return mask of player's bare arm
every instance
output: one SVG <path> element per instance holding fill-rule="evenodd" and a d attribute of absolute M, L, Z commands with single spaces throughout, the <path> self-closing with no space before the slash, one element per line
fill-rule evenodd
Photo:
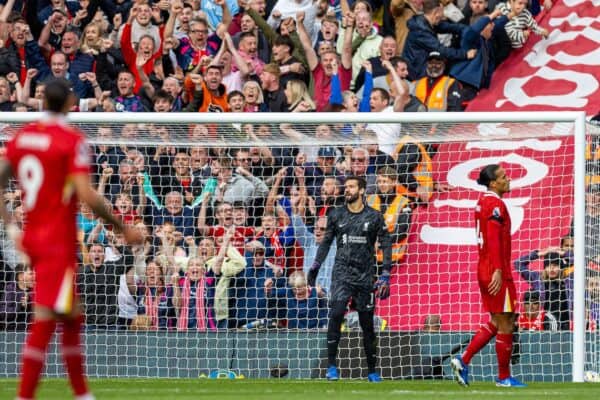
<path fill-rule="evenodd" d="M 493 274 L 489 285 L 488 286 L 488 291 L 490 295 L 494 296 L 498 294 L 499 293 L 502 286 L 502 270 L 500 269 L 496 269 Z"/>

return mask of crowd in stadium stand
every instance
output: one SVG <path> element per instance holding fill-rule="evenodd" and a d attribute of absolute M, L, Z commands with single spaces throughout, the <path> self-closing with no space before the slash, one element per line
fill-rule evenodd
<path fill-rule="evenodd" d="M 530 34 L 549 35 L 531 16 L 552 5 L 551 0 L 510 0 L 504 3 L 493 0 L 177 0 L 143 1 L 119 0 L 0 0 L 0 111 L 42 111 L 44 83 L 55 76 L 68 79 L 80 101 L 75 111 L 110 112 L 407 112 L 462 111 L 482 88 L 488 88 L 494 69 L 507 58 L 513 48 L 522 47 Z M 327 301 L 334 248 L 321 269 L 316 288 L 308 287 L 304 272 L 310 265 L 326 229 L 328 210 L 343 203 L 343 178 L 352 174 L 367 179 L 367 204 L 383 212 L 394 240 L 393 259 L 399 265 L 406 250 L 412 212 L 428 202 L 433 192 L 449 189 L 430 178 L 435 146 L 417 143 L 395 126 L 369 125 L 358 134 L 372 136 L 374 143 L 364 147 L 279 147 L 255 146 L 222 148 L 94 144 L 93 149 L 94 180 L 114 212 L 146 234 L 144 246 L 127 248 L 120 237 L 82 205 L 78 218 L 81 266 L 77 281 L 88 329 L 140 329 L 205 330 L 275 326 L 297 329 L 320 329 L 326 325 Z M 23 330 L 31 314 L 32 271 L 21 262 L 12 242 L 3 236 L 0 286 L 1 328 Z M 541 302 L 560 329 L 569 329 L 570 294 L 563 293 L 569 274 L 558 271 L 559 284 L 549 283 L 555 275 L 530 272 L 528 263 L 542 256 L 547 268 L 569 259 L 566 249 L 555 252 L 540 249 L 514 263 L 532 286 L 525 303 Z M 169 139 L 168 127 L 129 124 L 122 127 L 98 126 L 95 137 L 106 140 L 150 136 Z M 306 133 L 287 123 L 276 127 L 266 124 L 240 127 L 244 140 L 263 141 L 280 135 L 301 140 Z M 353 132 L 353 126 L 313 126 L 315 139 Z M 18 224 L 23 222 L 18 189 L 4 194 Z M 216 137 L 214 126 L 196 125 L 189 129 L 191 140 Z M 526 330 L 542 326 L 533 305 Z M 559 308 L 547 304 L 557 297 Z"/>

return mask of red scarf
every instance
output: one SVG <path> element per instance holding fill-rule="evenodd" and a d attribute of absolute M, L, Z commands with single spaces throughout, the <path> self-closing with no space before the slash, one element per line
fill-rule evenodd
<path fill-rule="evenodd" d="M 518 320 L 518 325 L 522 330 L 537 331 L 543 331 L 544 327 L 545 311 L 541 310 L 536 317 L 531 319 L 526 317 L 524 314 L 520 314 Z"/>
<path fill-rule="evenodd" d="M 280 230 L 276 229 L 272 236 L 270 237 L 265 236 L 264 231 L 261 235 L 267 239 L 271 246 L 273 250 L 273 256 L 268 261 L 274 265 L 278 267 L 283 271 L 285 271 L 286 263 L 285 251 L 279 239 Z"/>
<path fill-rule="evenodd" d="M 26 61 L 25 63 L 26 57 L 25 48 L 23 47 L 21 48 L 17 48 L 18 55 L 20 63 L 19 79 L 21 84 L 22 85 L 23 85 L 26 79 L 27 75 L 27 68 Z"/>
<path fill-rule="evenodd" d="M 203 277 L 197 281 L 196 292 L 196 311 L 197 331 L 206 331 L 206 317 L 204 297 L 205 297 L 205 278 Z M 186 331 L 188 327 L 189 305 L 190 301 L 191 285 L 190 279 L 186 276 L 183 281 L 182 294 L 181 292 L 182 299 L 182 303 L 177 324 L 177 329 L 180 331 Z"/>
<path fill-rule="evenodd" d="M 145 292 L 145 304 L 146 314 L 150 319 L 150 328 L 157 331 L 159 323 L 158 312 L 158 308 L 160 301 L 161 294 L 159 288 L 156 288 L 156 295 L 152 294 L 151 288 L 146 287 Z"/>

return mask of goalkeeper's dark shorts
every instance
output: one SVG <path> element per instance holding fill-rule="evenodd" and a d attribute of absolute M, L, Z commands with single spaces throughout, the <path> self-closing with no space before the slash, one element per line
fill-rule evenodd
<path fill-rule="evenodd" d="M 338 302 L 347 303 L 352 299 L 351 307 L 358 312 L 372 311 L 374 308 L 375 298 L 372 286 L 368 287 L 355 285 L 344 282 L 333 280 L 331 285 L 329 302 Z"/>

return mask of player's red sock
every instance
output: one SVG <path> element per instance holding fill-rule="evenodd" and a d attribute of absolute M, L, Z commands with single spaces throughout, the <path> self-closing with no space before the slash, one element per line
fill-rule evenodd
<path fill-rule="evenodd" d="M 482 326 L 474 336 L 462 356 L 462 359 L 465 364 L 469 364 L 473 356 L 479 352 L 497 333 L 497 328 L 490 320 L 488 323 Z"/>
<path fill-rule="evenodd" d="M 22 363 L 21 380 L 19 385 L 18 394 L 19 398 L 26 399 L 32 399 L 35 393 L 45 361 L 46 353 L 49 342 L 55 330 L 56 325 L 56 321 L 52 320 L 35 320 L 32 325 L 23 350 L 22 357 Z"/>
<path fill-rule="evenodd" d="M 503 334 L 499 333 L 496 337 L 496 349 L 498 364 L 498 378 L 502 380 L 510 377 L 510 362 L 512 353 L 513 339 L 513 334 Z"/>
<path fill-rule="evenodd" d="M 71 385 L 76 396 L 87 395 L 89 391 L 84 372 L 83 357 L 80 344 L 80 332 L 82 321 L 82 316 L 78 316 L 77 318 L 65 321 L 63 325 L 62 342 L 62 349 L 63 359 L 69 378 Z"/>

